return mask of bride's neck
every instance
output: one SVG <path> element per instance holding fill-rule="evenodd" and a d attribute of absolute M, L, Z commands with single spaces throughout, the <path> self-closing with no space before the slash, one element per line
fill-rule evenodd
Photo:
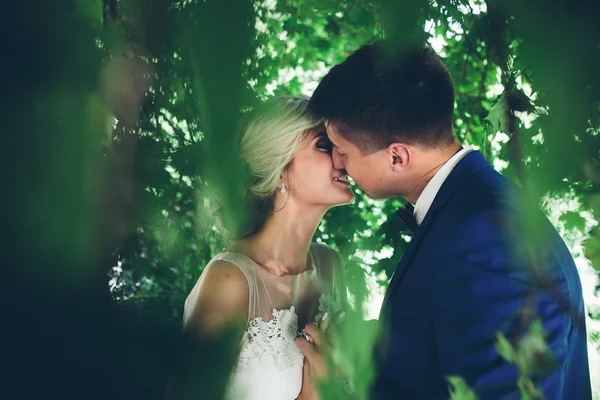
<path fill-rule="evenodd" d="M 288 204 L 282 209 L 275 212 L 265 223 L 261 230 L 254 235 L 244 240 L 244 245 L 252 255 L 254 259 L 273 274 L 279 276 L 300 274 L 311 266 L 307 259 L 313 235 L 324 214 L 324 210 L 302 210 L 292 204 Z"/>

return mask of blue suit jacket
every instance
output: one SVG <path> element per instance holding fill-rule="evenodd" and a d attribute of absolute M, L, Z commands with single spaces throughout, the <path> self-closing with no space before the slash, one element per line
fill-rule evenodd
<path fill-rule="evenodd" d="M 571 254 L 554 228 L 538 209 L 527 213 L 514 200 L 520 189 L 494 170 L 480 152 L 472 152 L 460 161 L 443 184 L 426 216 L 409 245 L 390 282 L 381 312 L 382 334 L 375 353 L 376 375 L 371 390 L 371 399 L 441 399 L 449 397 L 446 376 L 462 376 L 482 399 L 520 399 L 517 383 L 518 375 L 516 367 L 502 359 L 495 349 L 496 333 L 500 330 L 511 340 L 529 324 L 523 322 L 522 311 L 527 304 L 542 321 L 547 334 L 547 341 L 558 362 L 555 368 L 536 382 L 548 399 L 591 400 L 584 308 L 580 280 Z M 523 221 L 537 221 L 534 231 L 527 231 Z M 543 268 L 541 276 L 535 272 Z"/>

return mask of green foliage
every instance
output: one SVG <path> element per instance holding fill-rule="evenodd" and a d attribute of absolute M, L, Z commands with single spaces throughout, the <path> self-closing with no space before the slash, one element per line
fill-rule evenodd
<path fill-rule="evenodd" d="M 598 271 L 600 271 L 600 230 L 597 226 L 590 234 L 590 238 L 585 243 L 586 256 L 590 261 L 592 266 Z M 600 194 L 594 193 L 587 196 L 586 199 L 590 209 L 594 212 L 594 215 L 600 215 Z"/>
<path fill-rule="evenodd" d="M 567 230 L 573 230 L 584 231 L 586 224 L 586 219 L 578 212 L 574 211 L 570 211 L 565 213 L 560 217 L 560 221 L 564 223 Z"/>
<path fill-rule="evenodd" d="M 233 131 L 239 110 L 253 105 L 259 99 L 280 95 L 307 95 L 329 67 L 343 60 L 354 48 L 387 34 L 399 41 L 400 32 L 389 28 L 395 20 L 412 40 L 427 39 L 440 51 L 454 79 L 456 90 L 455 131 L 464 142 L 478 146 L 491 161 L 499 164 L 503 173 L 527 188 L 529 207 L 537 207 L 546 195 L 576 194 L 587 208 L 600 213 L 600 204 L 594 194 L 599 185 L 600 167 L 596 161 L 600 147 L 597 78 L 591 66 L 600 64 L 590 47 L 597 32 L 570 31 L 570 43 L 581 43 L 574 55 L 589 63 L 574 66 L 578 74 L 566 73 L 574 62 L 558 63 L 557 49 L 550 49 L 542 32 L 557 32 L 548 22 L 558 19 L 562 5 L 548 6 L 536 1 L 523 5 L 510 1 L 503 5 L 471 1 L 409 2 L 401 6 L 384 8 L 380 2 L 366 0 L 329 2 L 291 0 L 259 1 L 231 15 L 231 2 L 163 1 L 148 3 L 131 0 L 120 2 L 121 22 L 106 29 L 101 39 L 114 48 L 123 47 L 114 31 L 129 39 L 126 47 L 145 62 L 145 71 L 151 82 L 139 114 L 122 114 L 120 121 L 136 120 L 134 124 L 118 128 L 114 142 L 119 145 L 125 132 L 137 132 L 134 200 L 138 206 L 130 223 L 132 233 L 118 250 L 119 265 L 113 279 L 113 296 L 141 304 L 164 304 L 175 322 L 181 315 L 182 301 L 210 258 L 228 243 L 219 238 L 207 201 L 217 192 L 227 192 L 238 177 Z M 400 199 L 372 202 L 358 188 L 355 206 L 334 208 L 328 212 L 314 239 L 339 250 L 346 261 L 346 281 L 358 311 L 364 313 L 364 304 L 370 301 L 366 282 L 375 277 L 385 287 L 407 244 L 406 230 L 395 211 L 404 204 Z M 567 231 L 588 229 L 580 210 L 566 212 L 560 219 Z M 586 244 L 591 264 L 598 268 L 599 234 L 594 232 Z M 529 18 L 539 7 L 547 19 Z M 564 40 L 557 40 L 556 47 L 568 53 Z M 371 277 L 364 265 L 370 264 Z M 585 22 L 590 16 L 578 15 Z"/>
<path fill-rule="evenodd" d="M 106 58 L 99 84 L 101 96 L 89 99 L 96 120 L 103 124 L 110 109 L 118 120 L 108 152 L 121 153 L 134 140 L 130 169 L 135 182 L 129 185 L 132 208 L 122 229 L 127 237 L 119 242 L 111 281 L 113 297 L 139 306 L 138 310 L 167 315 L 175 324 L 180 320 L 183 301 L 209 259 L 228 244 L 219 237 L 208 201 L 216 195 L 227 200 L 243 173 L 237 165 L 235 131 L 240 113 L 260 100 L 277 95 L 308 95 L 327 70 L 360 46 L 385 35 L 397 42 L 428 40 L 445 59 L 456 86 L 455 132 L 464 143 L 477 146 L 503 173 L 523 186 L 527 194 L 525 207 L 537 208 L 549 194 L 555 197 L 573 195 L 581 200 L 581 207 L 559 217 L 565 231 L 585 231 L 587 255 L 595 268 L 600 269 L 600 232 L 589 228 L 585 211 L 599 215 L 600 137 L 598 25 L 593 18 L 592 5 L 572 9 L 567 2 L 485 2 L 477 0 L 385 2 L 366 0 L 321 1 L 307 0 L 224 1 L 120 0 L 119 17 L 100 30 L 96 2 L 77 2 L 98 39 L 98 57 L 103 51 Z M 366 283 L 373 280 L 385 287 L 408 242 L 407 232 L 396 212 L 403 200 L 371 201 L 357 188 L 355 205 L 329 210 L 314 239 L 339 250 L 346 262 L 346 281 L 358 313 L 365 314 L 371 298 Z M 505 357 L 525 352 L 503 344 L 498 348 Z M 360 349 L 353 361 L 364 360 Z M 535 347 L 537 335 L 525 348 Z M 368 328 L 355 327 L 369 337 Z M 528 227 L 535 237 L 535 222 Z M 464 387 L 456 380 L 457 394 Z"/>
<path fill-rule="evenodd" d="M 532 379 L 544 377 L 556 367 L 556 361 L 545 340 L 546 335 L 541 320 L 537 319 L 531 323 L 528 331 L 518 342 L 516 347 L 512 345 L 502 333 L 497 333 L 497 338 L 496 349 L 503 359 L 516 366 L 519 372 L 518 386 L 520 390 L 522 398 L 528 400 L 530 399 L 543 398 L 543 394 L 536 388 Z"/>
<path fill-rule="evenodd" d="M 341 328 L 340 336 L 334 342 L 333 360 L 335 365 L 339 366 L 342 376 L 347 378 L 353 391 L 360 399 L 368 399 L 368 389 L 374 375 L 374 369 L 372 363 L 372 349 L 379 332 L 379 324 L 376 320 L 365 321 L 361 313 L 357 312 L 349 312 L 344 324 Z M 341 398 L 328 395 L 325 390 L 323 398 Z"/>
<path fill-rule="evenodd" d="M 386 35 L 399 44 L 427 39 L 445 59 L 456 86 L 455 131 L 464 143 L 475 145 L 507 176 L 519 183 L 527 192 L 525 207 L 537 207 L 549 198 L 578 199 L 578 206 L 563 212 L 556 222 L 565 237 L 577 233 L 585 238 L 586 257 L 600 271 L 600 231 L 593 217 L 600 215 L 600 61 L 597 5 L 592 1 L 572 2 L 449 0 L 426 1 L 318 0 L 151 0 L 90 1 L 76 0 L 69 2 L 8 2 L 6 15 L 18 16 L 19 24 L 3 23 L 0 41 L 9 61 L 3 64 L 3 119 L 9 151 L 3 157 L 7 204 L 3 221 L 11 238 L 7 260 L 18 260 L 22 269 L 14 275 L 32 287 L 52 285 L 95 296 L 95 285 L 110 267 L 112 296 L 126 312 L 180 325 L 183 300 L 212 256 L 227 244 L 218 234 L 208 201 L 216 194 L 228 202 L 242 173 L 237 162 L 235 134 L 240 113 L 265 98 L 282 94 L 308 95 L 327 70 L 363 44 Z M 346 279 L 354 305 L 335 356 L 359 393 L 363 393 L 373 373 L 368 361 L 377 326 L 361 320 L 371 299 L 366 284 L 373 279 L 385 287 L 407 244 L 406 230 L 396 212 L 403 200 L 371 201 L 358 189 L 354 206 L 335 208 L 328 212 L 314 239 L 339 250 L 346 262 Z M 553 367 L 541 324 L 535 323 L 516 345 L 498 335 L 498 352 L 522 371 L 519 385 L 525 399 L 539 396 L 531 380 Z M 452 376 L 453 398 L 476 398 L 464 381 Z M 597 321 L 600 311 L 591 300 L 589 314 Z M 590 327 L 590 338 L 598 344 L 598 330 Z"/>
<path fill-rule="evenodd" d="M 596 270 L 600 271 L 600 240 L 597 229 L 595 236 L 589 239 L 586 246 L 586 257 L 590 260 L 591 264 Z"/>
<path fill-rule="evenodd" d="M 123 268 L 131 270 L 134 282 L 146 276 L 163 288 L 172 287 L 177 269 L 193 282 L 212 254 L 222 245 L 213 233 L 204 200 L 215 190 L 221 190 L 218 182 L 235 180 L 235 147 L 232 141 L 236 109 L 254 104 L 255 95 L 260 98 L 276 95 L 309 93 L 310 88 L 329 67 L 343 60 L 352 50 L 384 34 L 385 26 L 379 18 L 382 12 L 393 13 L 394 9 L 382 10 L 379 2 L 365 1 L 332 2 L 288 1 L 256 2 L 252 10 L 240 11 L 239 21 L 254 19 L 253 30 L 235 19 L 210 2 L 172 2 L 164 0 L 151 6 L 131 0 L 122 3 L 122 28 L 130 38 L 136 32 L 133 48 L 149 60 L 152 83 L 139 116 L 139 196 L 141 203 L 136 233 L 129 246 L 119 250 Z M 439 1 L 424 8 L 419 1 L 409 7 L 422 8 L 423 14 L 410 24 L 425 25 L 429 39 L 438 45 L 454 78 L 457 91 L 456 133 L 467 142 L 479 146 L 492 161 L 499 160 L 505 163 L 504 173 L 526 185 L 532 184 L 538 198 L 550 190 L 556 193 L 574 190 L 586 197 L 590 186 L 581 185 L 589 179 L 575 171 L 582 163 L 574 162 L 558 171 L 552 169 L 553 160 L 565 157 L 561 146 L 545 147 L 546 142 L 571 140 L 575 135 L 552 133 L 555 118 L 569 118 L 562 110 L 564 102 L 554 105 L 556 117 L 548 119 L 548 105 L 543 100 L 555 87 L 550 84 L 534 90 L 531 74 L 539 72 L 537 56 L 552 60 L 554 55 L 530 48 L 523 53 L 524 40 L 521 36 L 531 32 L 518 24 L 506 24 L 507 14 L 521 15 L 523 7 L 486 8 L 485 3 Z M 390 277 L 406 244 L 402 223 L 393 213 L 402 203 L 397 200 L 374 204 L 358 191 L 357 206 L 334 209 L 329 212 L 317 239 L 341 251 L 346 259 L 360 250 L 377 251 L 389 245 L 395 252 L 374 265 L 374 273 L 384 271 Z M 174 219 L 169 228 L 179 248 L 165 253 L 156 241 L 164 241 L 165 225 L 148 223 L 162 218 Z M 596 136 L 583 130 L 576 135 L 586 143 L 578 157 L 582 160 L 600 147 Z M 598 126 L 598 114 L 591 105 L 588 114 L 573 114 L 572 118 L 587 118 L 587 125 Z M 573 213 L 562 217 L 568 228 L 580 229 L 582 220 Z M 363 280 L 357 279 L 353 291 L 361 290 Z M 176 292 L 189 289 L 190 284 L 172 289 Z M 508 125 L 514 119 L 517 131 L 511 132 Z M 501 141 L 503 133 L 509 135 L 508 143 Z M 382 210 L 381 215 L 373 216 L 373 210 Z M 407 19 L 405 10 L 395 10 Z M 584 78 L 568 76 L 567 81 Z M 226 158 L 231 166 L 221 164 Z M 230 79 L 243 76 L 244 81 Z M 519 112 L 523 119 L 513 117 Z"/>
<path fill-rule="evenodd" d="M 450 400 L 478 400 L 479 397 L 476 394 L 467 384 L 462 377 L 455 376 L 451 376 L 447 378 L 450 384 Z"/>

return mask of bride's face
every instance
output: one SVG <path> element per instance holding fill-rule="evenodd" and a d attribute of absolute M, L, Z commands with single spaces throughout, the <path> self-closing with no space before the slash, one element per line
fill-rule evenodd
<path fill-rule="evenodd" d="M 289 196 L 299 203 L 304 204 L 330 207 L 349 203 L 355 198 L 350 186 L 346 180 L 346 170 L 334 169 L 332 161 L 332 145 L 326 133 L 324 126 L 319 126 L 308 133 L 307 141 L 303 148 L 295 154 L 286 172 L 286 185 L 289 189 Z"/>

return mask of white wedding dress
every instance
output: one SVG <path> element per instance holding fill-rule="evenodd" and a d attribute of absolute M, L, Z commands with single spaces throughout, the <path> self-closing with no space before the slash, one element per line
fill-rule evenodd
<path fill-rule="evenodd" d="M 298 291 L 312 284 L 318 291 L 318 303 L 312 307 L 313 322 L 319 321 L 326 311 L 332 315 L 341 309 L 341 299 L 346 289 L 341 286 L 340 266 L 334 265 L 336 258 L 331 256 L 332 251 L 320 245 L 312 245 L 310 254 L 314 268 L 298 275 L 275 276 L 243 254 L 232 252 L 221 253 L 210 261 L 222 260 L 235 264 L 246 277 L 249 289 L 249 303 L 247 328 L 241 340 L 238 359 L 230 378 L 225 399 L 230 400 L 289 400 L 296 399 L 302 387 L 302 372 L 304 357 L 294 342 L 298 334 L 298 325 L 297 304 L 290 304 L 290 297 L 281 289 L 293 287 Z M 196 300 L 199 284 L 197 283 L 186 300 L 184 310 L 184 326 Z"/>

